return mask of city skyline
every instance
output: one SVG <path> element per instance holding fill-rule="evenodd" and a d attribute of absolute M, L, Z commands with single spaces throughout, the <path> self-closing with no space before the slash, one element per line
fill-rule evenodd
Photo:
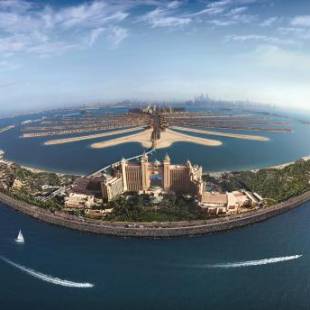
<path fill-rule="evenodd" d="M 277 105 L 285 107 L 309 109 L 310 91 L 308 86 L 310 78 L 309 68 L 310 8 L 306 1 L 232 0 L 204 1 L 159 1 L 155 0 L 139 1 L 41 1 L 5 0 L 0 2 L 0 112 L 42 108 L 48 108 L 99 101 L 108 103 L 128 99 L 134 100 L 175 101 L 188 100 L 201 93 L 208 93 L 212 98 L 226 100 L 246 100 Z"/>

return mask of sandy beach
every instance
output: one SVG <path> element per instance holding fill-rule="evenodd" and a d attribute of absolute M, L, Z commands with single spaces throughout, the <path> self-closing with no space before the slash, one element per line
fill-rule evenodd
<path fill-rule="evenodd" d="M 147 148 L 151 148 L 151 141 L 150 139 L 152 131 L 151 129 L 148 129 L 144 131 L 143 132 L 134 134 L 127 136 L 114 139 L 91 144 L 91 148 L 97 149 L 110 147 L 113 146 L 126 143 L 130 143 L 134 142 L 139 143 L 144 147 Z"/>
<path fill-rule="evenodd" d="M 49 140 L 44 143 L 44 145 L 57 145 L 61 144 L 72 143 L 87 140 L 105 137 L 121 134 L 123 134 L 132 132 L 143 129 L 141 128 L 143 127 L 136 127 L 132 128 L 124 129 L 120 130 L 116 130 L 102 133 L 87 135 L 86 135 L 75 137 L 68 138 L 58 139 Z"/>
<path fill-rule="evenodd" d="M 304 161 L 310 160 L 310 154 L 309 156 L 305 156 L 295 160 L 295 161 L 288 162 L 277 165 L 261 167 L 261 168 L 245 170 L 244 171 L 250 171 L 255 173 L 259 171 L 259 170 L 268 169 L 278 169 L 280 170 L 295 163 L 296 161 L 301 160 L 306 160 Z M 233 170 L 232 171 L 226 170 L 227 171 L 222 171 L 206 172 L 202 173 L 214 177 L 219 177 L 224 174 L 226 173 L 230 173 L 236 171 L 241 171 L 243 170 Z"/>
<path fill-rule="evenodd" d="M 161 138 L 158 142 L 156 147 L 157 149 L 166 148 L 177 142 L 185 142 L 194 143 L 207 146 L 218 146 L 223 145 L 221 141 L 202 138 L 188 135 L 173 131 L 167 128 L 166 131 L 161 132 Z M 145 148 L 152 148 L 151 137 L 152 130 L 148 129 L 140 133 L 107 141 L 100 142 L 92 144 L 91 147 L 95 149 L 101 148 L 105 148 L 121 144 L 133 142 L 139 143 Z"/>
<path fill-rule="evenodd" d="M 203 134 L 232 138 L 240 139 L 257 141 L 264 142 L 271 140 L 267 137 L 255 135 L 242 134 L 230 133 L 213 131 L 205 130 L 195 129 L 184 127 L 179 127 L 175 126 L 170 128 L 174 129 L 179 130 L 196 133 Z"/>
<path fill-rule="evenodd" d="M 295 163 L 295 161 L 291 161 L 293 162 L 289 162 L 281 164 L 268 167 L 266 168 L 269 169 L 282 169 L 290 165 Z M 310 160 L 310 156 L 305 156 L 300 159 L 307 161 L 308 160 Z"/>
<path fill-rule="evenodd" d="M 34 173 L 42 173 L 40 172 L 49 173 L 55 173 L 50 171 L 37 168 L 35 168 L 25 165 L 17 164 L 22 168 L 28 170 Z M 15 162 L 4 159 L 4 156 L 0 157 L 0 163 L 6 164 L 7 165 L 11 165 L 16 164 Z M 59 174 L 61 173 L 56 173 Z"/>

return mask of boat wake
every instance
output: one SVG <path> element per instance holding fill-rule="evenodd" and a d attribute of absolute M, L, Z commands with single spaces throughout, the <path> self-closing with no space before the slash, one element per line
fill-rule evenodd
<path fill-rule="evenodd" d="M 14 267 L 32 276 L 43 281 L 62 286 L 66 287 L 79 288 L 90 288 L 94 287 L 94 284 L 89 283 L 85 283 L 75 282 L 54 277 L 42 273 L 18 264 L 0 255 L 0 259 L 5 262 Z"/>
<path fill-rule="evenodd" d="M 238 268 L 256 266 L 271 264 L 294 260 L 298 259 L 303 256 L 301 255 L 295 255 L 291 256 L 277 257 L 270 258 L 266 258 L 257 260 L 241 261 L 240 262 L 224 263 L 216 264 L 204 265 L 204 267 L 209 268 Z"/>

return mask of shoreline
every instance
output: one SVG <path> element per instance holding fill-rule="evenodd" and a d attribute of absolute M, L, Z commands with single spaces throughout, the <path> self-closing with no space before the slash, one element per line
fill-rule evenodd
<path fill-rule="evenodd" d="M 38 168 L 25 165 L 24 164 L 20 164 L 16 162 L 5 159 L 3 155 L 5 155 L 0 153 L 0 162 L 4 162 L 4 163 L 12 165 L 12 164 L 16 164 L 20 166 L 22 168 L 28 170 L 33 173 L 53 173 L 57 175 L 66 175 L 66 173 L 62 172 L 54 171 L 46 169 Z M 2 154 L 2 158 L 1 156 Z"/>
<path fill-rule="evenodd" d="M 205 175 L 209 175 L 213 177 L 218 177 L 224 174 L 229 173 L 237 172 L 242 171 L 247 171 L 256 172 L 263 169 L 283 169 L 288 166 L 293 164 L 297 161 L 300 160 L 306 160 L 304 161 L 310 160 L 310 155 L 309 155 L 298 158 L 294 161 L 292 161 L 280 164 L 269 166 L 265 166 L 260 168 L 246 169 L 231 170 L 213 171 L 202 174 Z"/>
<path fill-rule="evenodd" d="M 25 165 L 16 163 L 22 168 L 30 171 L 33 173 L 48 173 L 55 174 L 59 176 L 63 176 L 67 175 L 81 177 L 85 176 L 84 174 L 78 173 L 71 173 L 63 171 L 63 172 L 46 169 L 42 168 L 38 168 Z M 7 162 L 14 163 L 16 162 L 7 161 L 5 160 Z"/>
<path fill-rule="evenodd" d="M 0 149 L 0 162 L 3 162 L 7 164 L 16 164 L 22 168 L 28 170 L 33 173 L 53 173 L 57 175 L 67 175 L 84 176 L 83 174 L 71 173 L 50 170 L 50 169 L 41 168 L 29 166 L 27 164 L 23 164 L 13 161 L 5 159 L 5 151 L 4 151 Z"/>
<path fill-rule="evenodd" d="M 282 169 L 290 165 L 295 163 L 298 160 L 310 160 L 310 155 L 306 155 L 297 159 L 296 160 L 270 166 L 264 166 L 259 168 L 247 169 L 230 170 L 212 171 L 204 173 L 202 174 L 205 175 L 209 175 L 212 177 L 219 177 L 224 174 L 229 173 L 231 173 L 237 171 L 246 171 L 257 172 L 258 170 L 267 169 Z M 19 165 L 20 167 L 28 170 L 34 173 L 38 173 L 42 172 L 47 173 L 54 173 L 58 175 L 73 175 L 82 177 L 87 175 L 84 174 L 78 173 L 63 172 L 51 170 L 47 168 L 39 168 L 26 165 L 28 164 L 23 164 L 5 159 L 5 151 L 4 151 L 0 149 L 0 161 L 2 161 L 13 164 L 15 163 Z"/>
<path fill-rule="evenodd" d="M 310 201 L 310 190 L 298 196 L 291 198 L 286 201 L 267 208 L 250 211 L 246 213 L 228 216 L 214 219 L 206 220 L 167 222 L 107 222 L 100 220 L 90 219 L 66 214 L 60 211 L 51 212 L 51 211 L 17 200 L 9 196 L 4 193 L 0 192 L 0 202 L 6 206 L 39 220 L 47 223 L 79 231 L 98 234 L 122 237 L 160 238 L 166 238 L 201 235 L 217 232 L 227 231 L 263 221 L 293 209 L 309 201 Z"/>
<path fill-rule="evenodd" d="M 267 169 L 282 169 L 290 165 L 296 163 L 293 161 L 285 163 L 284 163 L 267 167 Z M 304 156 L 299 159 L 300 160 L 310 160 L 310 155 L 306 156 Z M 256 170 L 255 168 L 254 170 Z"/>
<path fill-rule="evenodd" d="M 310 160 L 310 155 L 308 155 L 298 158 L 294 161 L 287 162 L 270 166 L 264 166 L 259 168 L 247 169 L 230 170 L 212 171 L 204 173 L 202 174 L 207 175 L 209 175 L 214 177 L 218 177 L 226 173 L 231 173 L 237 171 L 248 171 L 257 172 L 258 170 L 265 169 L 282 169 L 294 163 L 299 160 Z M 51 170 L 48 168 L 39 168 L 26 165 L 28 164 L 23 164 L 5 159 L 5 151 L 4 151 L 0 149 L 0 161 L 2 161 L 13 164 L 17 164 L 22 168 L 29 170 L 34 173 L 38 173 L 42 172 L 47 173 L 54 173 L 60 175 L 67 175 L 86 176 L 85 174 L 77 173 L 62 172 L 58 171 Z"/>

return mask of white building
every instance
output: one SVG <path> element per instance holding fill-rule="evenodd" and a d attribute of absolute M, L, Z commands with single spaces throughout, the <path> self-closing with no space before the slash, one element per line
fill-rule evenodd
<path fill-rule="evenodd" d="M 77 209 L 86 208 L 91 208 L 91 207 L 96 205 L 94 195 L 79 194 L 75 193 L 70 193 L 68 197 L 65 198 L 65 208 L 73 208 Z"/>
<path fill-rule="evenodd" d="M 249 206 L 255 205 L 255 200 L 251 199 L 253 195 L 247 192 L 236 191 L 224 193 L 216 192 L 208 192 L 204 191 L 202 195 L 200 203 L 200 208 L 204 211 L 210 214 L 216 215 L 221 214 L 229 214 L 238 213 L 240 208 L 244 207 Z"/>

